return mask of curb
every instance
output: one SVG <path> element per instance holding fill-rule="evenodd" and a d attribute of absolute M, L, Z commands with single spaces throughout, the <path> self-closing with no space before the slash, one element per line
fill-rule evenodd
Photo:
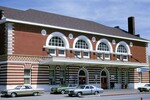
<path fill-rule="evenodd" d="M 135 92 L 137 93 L 120 93 L 116 94 L 118 93 L 114 94 L 102 94 L 99 96 L 114 96 L 123 95 L 127 95 L 140 94 L 150 94 L 150 92 L 145 93 L 147 92 L 140 93 L 142 92 L 138 93 L 140 92 Z"/>

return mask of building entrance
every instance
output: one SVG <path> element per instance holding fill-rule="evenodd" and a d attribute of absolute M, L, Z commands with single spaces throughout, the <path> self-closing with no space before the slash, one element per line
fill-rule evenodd
<path fill-rule="evenodd" d="M 102 71 L 101 74 L 101 86 L 103 89 L 107 89 L 108 88 L 107 84 L 108 86 L 108 81 L 106 72 L 104 71 Z"/>
<path fill-rule="evenodd" d="M 80 70 L 79 75 L 79 84 L 86 84 L 86 80 L 87 82 L 86 77 L 86 73 L 82 70 Z"/>
<path fill-rule="evenodd" d="M 107 89 L 107 77 L 101 77 L 101 86 L 103 89 Z"/>
<path fill-rule="evenodd" d="M 79 77 L 79 84 L 86 84 L 86 77 Z"/>

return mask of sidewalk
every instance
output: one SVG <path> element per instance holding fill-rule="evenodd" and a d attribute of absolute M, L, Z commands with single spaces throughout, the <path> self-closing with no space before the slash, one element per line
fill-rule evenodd
<path fill-rule="evenodd" d="M 104 92 L 100 95 L 103 96 L 109 96 L 122 95 L 128 95 L 141 93 L 137 90 L 135 89 L 108 89 L 104 90 Z M 150 92 L 142 92 L 145 93 L 150 93 Z"/>

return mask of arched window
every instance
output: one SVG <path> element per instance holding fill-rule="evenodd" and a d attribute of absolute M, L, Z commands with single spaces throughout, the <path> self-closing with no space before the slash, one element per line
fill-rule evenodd
<path fill-rule="evenodd" d="M 109 51 L 109 49 L 106 43 L 102 42 L 98 45 L 98 50 L 103 51 Z"/>
<path fill-rule="evenodd" d="M 119 45 L 117 49 L 117 52 L 120 53 L 127 53 L 127 50 L 124 45 Z"/>
<path fill-rule="evenodd" d="M 85 76 L 86 75 L 84 71 L 82 70 L 80 70 L 79 75 L 80 76 Z"/>
<path fill-rule="evenodd" d="M 104 71 L 102 71 L 101 74 L 101 76 L 107 76 L 106 72 Z"/>
<path fill-rule="evenodd" d="M 117 60 L 124 61 L 128 61 L 128 56 L 131 55 L 131 54 L 129 46 L 125 41 L 123 41 L 119 42 L 116 46 L 116 50 L 115 51 L 117 55 Z"/>
<path fill-rule="evenodd" d="M 103 42 L 102 42 L 100 43 L 99 44 L 97 50 L 100 51 L 97 56 L 98 56 L 98 60 L 99 58 L 102 59 L 108 59 L 109 61 L 110 57 L 110 54 L 106 53 L 109 52 L 109 48 L 107 44 Z"/>
<path fill-rule="evenodd" d="M 66 37 L 63 33 L 59 32 L 54 32 L 52 33 L 47 37 L 45 46 L 42 47 L 49 49 L 47 50 L 49 50 L 49 54 L 52 56 L 56 56 L 56 52 L 58 56 L 66 56 L 66 49 L 69 48 L 69 43 Z"/>
<path fill-rule="evenodd" d="M 90 51 L 94 50 L 93 49 L 92 43 L 91 42 L 88 37 L 84 36 L 85 35 L 81 35 L 77 37 L 76 37 L 73 43 L 73 47 L 75 50 L 75 56 L 81 58 L 81 57 L 86 58 L 90 58 L 89 50 Z"/>
<path fill-rule="evenodd" d="M 87 41 L 82 40 L 78 40 L 75 45 L 75 48 L 83 49 L 87 49 L 88 50 L 89 48 L 87 43 L 85 42 Z M 89 58 L 89 53 L 90 52 L 86 51 L 83 52 L 83 57 L 85 58 Z M 79 57 L 81 57 L 81 51 L 75 51 L 75 54 Z"/>
<path fill-rule="evenodd" d="M 110 60 L 110 53 L 114 52 L 113 51 L 111 44 L 107 39 L 103 38 L 104 39 L 100 39 L 97 43 L 96 45 L 97 57 L 99 59 L 106 60 Z"/>
<path fill-rule="evenodd" d="M 59 37 L 55 36 L 51 38 L 49 42 L 50 47 L 51 46 L 55 46 L 64 47 L 64 43 L 62 39 Z"/>
<path fill-rule="evenodd" d="M 87 43 L 83 40 L 78 40 L 75 45 L 75 48 L 86 49 L 88 49 L 88 47 Z"/>

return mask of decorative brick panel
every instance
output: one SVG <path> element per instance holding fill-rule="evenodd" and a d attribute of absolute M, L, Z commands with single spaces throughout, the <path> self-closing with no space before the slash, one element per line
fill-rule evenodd
<path fill-rule="evenodd" d="M 13 48 L 14 42 L 14 35 L 13 30 L 14 32 L 13 27 L 14 29 L 13 24 L 14 23 L 6 23 L 5 26 L 6 38 L 7 36 L 6 42 L 7 50 L 7 54 L 12 54 L 13 52 L 14 46 Z"/>

